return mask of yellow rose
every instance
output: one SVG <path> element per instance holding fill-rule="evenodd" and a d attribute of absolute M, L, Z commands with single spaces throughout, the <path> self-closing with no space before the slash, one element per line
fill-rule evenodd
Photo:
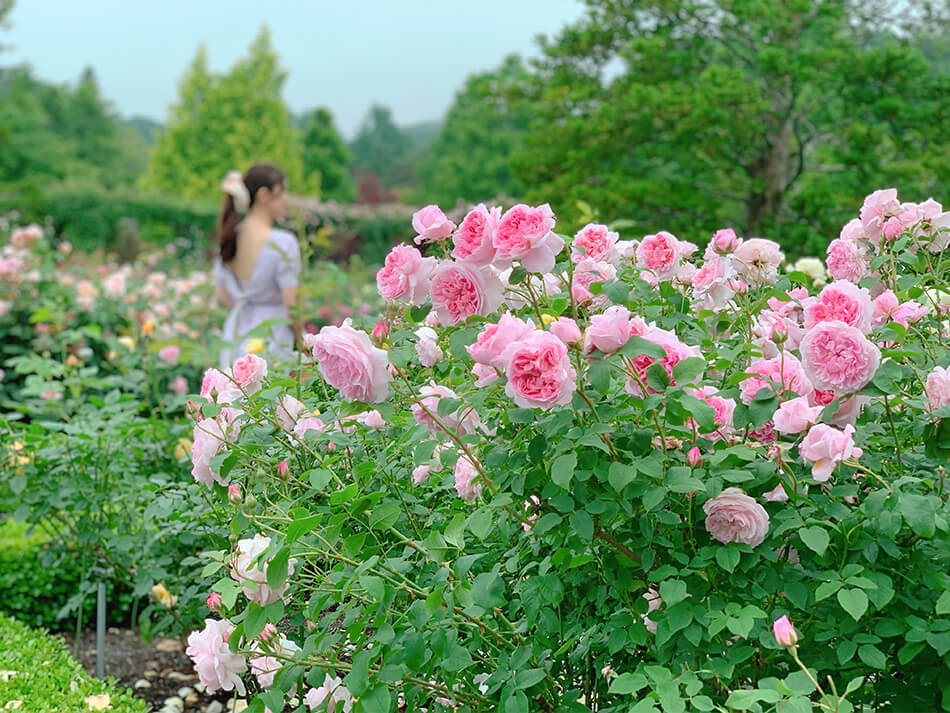
<path fill-rule="evenodd" d="M 126 335 L 124 336 L 118 337 L 117 341 L 122 345 L 130 351 L 134 351 L 136 345 L 134 339 L 131 337 Z"/>
<path fill-rule="evenodd" d="M 264 348 L 264 344 L 262 339 L 258 338 L 253 338 L 248 341 L 244 351 L 248 354 L 258 354 L 262 352 Z"/>
<path fill-rule="evenodd" d="M 541 316 L 542 323 L 546 326 L 550 324 L 555 321 L 557 321 L 555 317 L 551 315 L 546 313 L 542 313 Z"/>
<path fill-rule="evenodd" d="M 150 319 L 143 322 L 141 329 L 143 334 L 153 334 L 155 326 L 153 320 Z"/>
<path fill-rule="evenodd" d="M 151 594 L 156 600 L 168 609 L 172 608 L 177 603 L 177 596 L 172 595 L 166 588 L 163 583 L 158 583 L 151 588 Z"/>
<path fill-rule="evenodd" d="M 98 694 L 85 697 L 85 702 L 88 708 L 93 711 L 103 711 L 111 708 L 111 698 L 109 694 Z"/>

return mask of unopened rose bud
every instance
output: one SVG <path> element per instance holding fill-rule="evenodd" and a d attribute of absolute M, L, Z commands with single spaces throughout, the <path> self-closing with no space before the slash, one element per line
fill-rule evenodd
<path fill-rule="evenodd" d="M 695 446 L 689 450 L 687 454 L 687 459 L 691 467 L 695 468 L 702 463 L 701 452 L 699 448 Z"/>
<path fill-rule="evenodd" d="M 386 322 L 380 319 L 373 327 L 371 333 L 373 338 L 378 342 L 383 342 L 388 335 L 388 328 Z"/>
<path fill-rule="evenodd" d="M 265 624 L 263 629 L 257 638 L 262 642 L 267 642 L 273 639 L 276 639 L 278 635 L 276 628 L 272 623 L 269 622 Z"/>
<path fill-rule="evenodd" d="M 277 467 L 277 473 L 281 476 L 285 476 L 289 469 L 289 462 L 285 459 L 280 462 Z"/>
<path fill-rule="evenodd" d="M 206 602 L 210 611 L 214 613 L 218 613 L 224 609 L 221 595 L 216 592 L 211 592 L 208 596 Z"/>
<path fill-rule="evenodd" d="M 237 484 L 230 484 L 227 489 L 227 495 L 228 499 L 232 504 L 236 504 L 240 503 L 242 498 L 241 493 L 240 486 Z"/>
<path fill-rule="evenodd" d="M 778 644 L 786 648 L 791 648 L 797 646 L 798 637 L 794 628 L 787 616 L 783 616 L 773 623 L 773 631 Z"/>
<path fill-rule="evenodd" d="M 192 419 L 196 420 L 200 420 L 201 416 L 200 408 L 194 401 L 189 399 L 186 404 L 186 410 L 188 414 Z"/>

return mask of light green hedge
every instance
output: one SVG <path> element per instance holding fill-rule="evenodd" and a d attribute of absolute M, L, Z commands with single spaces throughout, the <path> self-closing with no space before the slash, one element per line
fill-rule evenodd
<path fill-rule="evenodd" d="M 134 699 L 128 691 L 116 687 L 113 679 L 103 682 L 88 676 L 70 654 L 64 642 L 43 632 L 30 629 L 16 620 L 0 615 L 0 707 L 4 709 L 10 701 L 23 701 L 18 710 L 34 713 L 63 713 L 67 711 L 79 713 L 94 710 L 85 700 L 90 696 L 107 693 L 110 697 L 109 713 L 144 713 L 148 708 L 144 701 Z"/>

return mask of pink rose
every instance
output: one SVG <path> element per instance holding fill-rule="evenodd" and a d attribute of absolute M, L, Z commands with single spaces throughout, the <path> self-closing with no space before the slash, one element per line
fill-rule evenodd
<path fill-rule="evenodd" d="M 231 377 L 230 374 L 226 374 L 214 368 L 210 368 L 204 372 L 200 391 L 200 395 L 209 401 L 220 404 L 228 404 L 238 400 L 243 396 L 239 387 Z"/>
<path fill-rule="evenodd" d="M 870 273 L 870 262 L 863 247 L 855 240 L 850 240 L 843 238 L 837 238 L 829 245 L 827 250 L 826 265 L 829 272 L 835 280 L 846 280 L 856 283 Z"/>
<path fill-rule="evenodd" d="M 473 462 L 465 454 L 460 454 L 454 468 L 455 488 L 460 498 L 470 502 L 474 501 L 480 497 L 482 489 L 482 483 L 476 478 L 480 477 L 478 471 Z"/>
<path fill-rule="evenodd" d="M 788 351 L 778 356 L 770 359 L 757 359 L 744 371 L 752 376 L 743 380 L 740 385 L 741 399 L 745 404 L 750 404 L 761 389 L 768 389 L 775 392 L 775 387 L 771 382 L 778 384 L 778 394 L 782 395 L 788 392 L 793 392 L 801 396 L 811 397 L 814 387 L 798 359 Z"/>
<path fill-rule="evenodd" d="M 852 437 L 855 430 L 853 426 L 849 425 L 842 431 L 825 424 L 819 424 L 811 428 L 799 447 L 799 453 L 803 459 L 812 463 L 812 474 L 816 481 L 823 482 L 828 480 L 837 464 L 852 457 L 858 458 L 862 455 L 863 451 L 855 446 Z"/>
<path fill-rule="evenodd" d="M 619 236 L 616 232 L 609 231 L 606 225 L 598 224 L 588 224 L 575 234 L 572 247 L 571 259 L 576 263 L 586 259 L 601 262 L 605 262 L 615 265 L 619 258 L 616 247 Z"/>
<path fill-rule="evenodd" d="M 734 254 L 736 268 L 741 278 L 753 285 L 762 285 L 775 282 L 777 278 L 778 268 L 784 261 L 785 257 L 779 245 L 773 241 L 760 238 L 752 238 L 744 241 L 736 250 Z"/>
<path fill-rule="evenodd" d="M 388 326 L 384 320 L 379 320 L 374 325 L 371 331 L 371 336 L 377 343 L 382 344 L 388 336 Z"/>
<path fill-rule="evenodd" d="M 613 354 L 626 344 L 633 335 L 643 336 L 647 329 L 647 325 L 639 317 L 633 317 L 626 307 L 618 305 L 609 307 L 601 314 L 592 316 L 588 327 L 585 333 L 583 352 L 588 353 L 596 349 L 607 355 Z"/>
<path fill-rule="evenodd" d="M 286 475 L 289 470 L 289 462 L 286 458 L 278 463 L 277 469 L 277 473 L 282 477 Z"/>
<path fill-rule="evenodd" d="M 580 340 L 582 335 L 580 329 L 575 321 L 568 317 L 560 317 L 549 325 L 549 331 L 566 344 L 571 344 Z"/>
<path fill-rule="evenodd" d="M 715 232 L 704 253 L 704 258 L 709 259 L 716 255 L 725 256 L 735 252 L 741 243 L 735 232 L 732 228 L 725 228 Z"/>
<path fill-rule="evenodd" d="M 368 428 L 379 430 L 384 429 L 387 423 L 379 411 L 374 409 L 369 411 L 363 412 L 359 414 L 354 419 Z"/>
<path fill-rule="evenodd" d="M 431 287 L 431 303 L 440 323 L 447 325 L 455 324 L 473 315 L 489 315 L 501 305 L 504 287 L 500 280 L 490 267 L 479 268 L 463 263 L 445 260 L 439 263 L 432 276 Z"/>
<path fill-rule="evenodd" d="M 456 228 L 455 223 L 451 222 L 437 205 L 428 205 L 413 214 L 412 221 L 413 228 L 418 234 L 414 241 L 418 244 L 430 241 L 441 241 L 449 237 Z"/>
<path fill-rule="evenodd" d="M 419 465 L 412 472 L 412 477 L 413 483 L 417 485 L 425 483 L 430 476 L 432 468 L 430 465 Z"/>
<path fill-rule="evenodd" d="M 487 325 L 473 344 L 466 347 L 467 353 L 479 364 L 504 370 L 506 365 L 502 358 L 502 354 L 509 345 L 523 339 L 535 331 L 534 325 L 509 314 L 503 314 L 496 323 Z"/>
<path fill-rule="evenodd" d="M 700 268 L 692 278 L 691 285 L 698 296 L 702 298 L 701 307 L 718 311 L 726 306 L 729 300 L 735 295 L 734 280 L 736 273 L 732 266 L 731 261 L 714 255 Z"/>
<path fill-rule="evenodd" d="M 158 356 L 161 361 L 169 365 L 176 365 L 180 359 L 181 349 L 176 345 L 167 345 L 159 350 Z"/>
<path fill-rule="evenodd" d="M 872 325 L 877 326 L 886 323 L 899 308 L 900 304 L 899 300 L 891 289 L 887 289 L 875 298 L 872 303 L 873 312 L 872 319 Z"/>
<path fill-rule="evenodd" d="M 262 558 L 263 554 L 270 548 L 271 541 L 269 537 L 258 534 L 251 539 L 240 539 L 237 544 L 238 554 L 231 565 L 231 577 L 242 585 L 244 594 L 249 600 L 265 606 L 279 600 L 283 595 L 288 585 L 286 581 L 274 590 L 267 584 L 267 568 L 273 557 Z M 292 570 L 297 560 L 292 558 L 288 561 L 288 571 Z"/>
<path fill-rule="evenodd" d="M 268 369 L 267 362 L 255 354 L 247 354 L 235 362 L 232 368 L 232 372 L 234 379 L 241 388 L 249 395 L 256 392 L 261 388 L 263 378 L 267 375 Z"/>
<path fill-rule="evenodd" d="M 836 281 L 824 288 L 815 300 L 807 300 L 804 309 L 804 325 L 807 330 L 819 323 L 838 320 L 858 329 L 866 335 L 871 329 L 872 315 L 874 311 L 868 291 L 846 281 Z"/>
<path fill-rule="evenodd" d="M 490 265 L 495 258 L 496 249 L 494 243 L 494 235 L 501 218 L 501 209 L 497 207 L 487 209 L 484 204 L 479 204 L 466 215 L 453 238 L 453 246 L 452 255 L 456 260 L 469 263 L 478 267 L 484 267 Z"/>
<path fill-rule="evenodd" d="M 10 241 L 13 246 L 19 248 L 25 248 L 29 247 L 38 240 L 43 237 L 43 230 L 37 223 L 33 223 L 26 227 L 14 229 L 11 235 Z"/>
<path fill-rule="evenodd" d="M 472 368 L 472 374 L 476 377 L 475 386 L 481 388 L 489 385 L 501 378 L 497 368 L 479 363 L 475 363 Z"/>
<path fill-rule="evenodd" d="M 694 388 L 686 389 L 687 393 L 704 402 L 714 409 L 714 424 L 716 428 L 713 432 L 700 434 L 702 438 L 712 441 L 722 440 L 732 433 L 734 414 L 736 403 L 734 399 L 720 396 L 718 390 L 712 386 L 705 386 L 700 389 Z M 691 428 L 698 425 L 691 419 L 688 423 Z"/>
<path fill-rule="evenodd" d="M 240 431 L 240 425 L 236 418 L 237 412 L 231 408 L 224 407 L 216 418 L 203 418 L 194 425 L 191 452 L 193 466 L 192 475 L 196 482 L 212 487 L 212 482 L 217 482 L 223 485 L 228 485 L 228 480 L 221 477 L 219 473 L 211 468 L 211 459 L 220 452 L 226 443 L 236 441 Z"/>
<path fill-rule="evenodd" d="M 292 659 L 295 653 L 300 650 L 298 646 L 284 637 L 278 635 L 276 628 L 269 622 L 258 637 L 260 641 L 268 642 L 268 648 L 272 651 L 263 651 L 261 646 L 257 642 L 253 642 L 251 648 L 260 654 L 250 659 L 250 671 L 255 677 L 261 689 L 267 689 L 271 687 L 277 674 L 283 666 L 282 660 Z M 296 684 L 291 690 L 291 696 L 296 689 Z"/>
<path fill-rule="evenodd" d="M 172 392 L 179 396 L 184 395 L 188 392 L 188 384 L 185 378 L 179 375 L 174 378 L 170 383 L 170 388 Z"/>
<path fill-rule="evenodd" d="M 207 608 L 213 613 L 223 609 L 223 601 L 221 595 L 216 592 L 210 592 L 206 600 Z"/>
<path fill-rule="evenodd" d="M 380 294 L 384 299 L 419 304 L 425 302 L 429 290 L 430 276 L 436 265 L 435 257 L 423 258 L 418 249 L 408 245 L 401 244 L 394 247 L 386 257 L 383 266 L 376 274 L 377 287 Z"/>
<path fill-rule="evenodd" d="M 701 452 L 699 448 L 694 446 L 687 453 L 687 462 L 694 468 L 702 464 Z"/>
<path fill-rule="evenodd" d="M 798 397 L 781 403 L 778 409 L 773 416 L 774 429 L 783 434 L 797 434 L 806 430 L 820 419 L 823 409 L 821 405 L 812 407 L 808 405 L 809 401 L 806 397 Z"/>
<path fill-rule="evenodd" d="M 292 431 L 301 415 L 304 414 L 305 408 L 304 404 L 290 394 L 285 394 L 278 403 L 275 414 L 283 429 L 288 432 Z"/>
<path fill-rule="evenodd" d="M 670 280 L 675 274 L 682 256 L 680 241 L 670 233 L 662 231 L 656 234 L 646 236 L 641 240 L 636 252 L 637 266 L 651 272 L 658 281 Z"/>
<path fill-rule="evenodd" d="M 326 674 L 324 684 L 317 688 L 311 688 L 304 697 L 304 701 L 312 711 L 325 702 L 325 713 L 351 713 L 354 701 L 352 696 L 340 678 Z"/>
<path fill-rule="evenodd" d="M 902 303 L 891 317 L 894 321 L 906 327 L 919 321 L 929 312 L 929 308 L 912 301 Z"/>
<path fill-rule="evenodd" d="M 934 411 L 950 405 L 950 369 L 937 366 L 927 375 L 925 391 L 928 401 L 928 406 L 929 410 Z"/>
<path fill-rule="evenodd" d="M 737 542 L 756 547 L 764 541 L 769 529 L 769 517 L 767 511 L 751 497 L 738 488 L 731 487 L 724 490 L 716 497 L 706 501 L 703 507 L 706 516 L 705 527 L 713 538 L 723 543 Z"/>
<path fill-rule="evenodd" d="M 443 359 L 443 354 L 437 342 L 437 335 L 435 331 L 429 327 L 424 326 L 416 330 L 415 334 L 418 338 L 415 347 L 417 355 L 422 366 L 431 367 Z"/>
<path fill-rule="evenodd" d="M 313 431 L 320 433 L 327 430 L 327 426 L 320 418 L 314 417 L 305 417 L 299 419 L 293 427 L 293 432 L 300 440 L 305 440 L 308 432 Z M 327 448 L 332 451 L 336 444 L 329 443 Z"/>
<path fill-rule="evenodd" d="M 387 369 L 389 362 L 387 352 L 372 345 L 366 332 L 354 330 L 346 319 L 341 327 L 326 326 L 321 329 L 313 342 L 313 356 L 324 379 L 332 386 L 338 389 L 344 398 L 371 403 L 380 403 L 386 399 L 392 377 Z"/>
<path fill-rule="evenodd" d="M 567 348 L 563 342 L 548 332 L 537 331 L 506 348 L 501 358 L 507 365 L 505 370 L 507 378 L 506 393 L 521 407 L 548 410 L 557 405 L 569 404 L 576 387 L 576 372 L 571 366 Z"/>
<path fill-rule="evenodd" d="M 528 272 L 549 273 L 555 265 L 555 256 L 564 248 L 564 241 L 553 232 L 555 218 L 548 203 L 535 208 L 519 203 L 505 212 L 495 232 L 496 266 L 502 268 L 510 266 L 517 259 Z"/>
<path fill-rule="evenodd" d="M 451 389 L 432 382 L 419 389 L 420 400 L 411 404 L 411 410 L 417 423 L 427 426 L 432 433 L 437 433 L 443 429 L 435 418 L 448 429 L 457 430 L 459 435 L 473 434 L 481 425 L 480 417 L 475 409 L 468 406 L 460 405 L 456 411 L 442 416 L 438 414 L 439 403 L 442 398 L 457 400 L 459 396 Z"/>
<path fill-rule="evenodd" d="M 591 259 L 583 259 L 576 266 L 573 272 L 573 278 L 571 288 L 571 292 L 574 299 L 579 305 L 590 301 L 593 307 L 598 309 L 606 307 L 609 301 L 605 295 L 601 294 L 595 296 L 590 290 L 590 285 L 595 282 L 607 282 L 616 278 L 616 269 L 607 262 L 597 262 Z"/>
<path fill-rule="evenodd" d="M 839 321 L 820 322 L 807 332 L 800 345 L 803 369 L 813 385 L 820 389 L 831 389 L 837 394 L 843 395 L 857 392 L 871 381 L 880 363 L 881 355 L 877 346 L 872 343 L 856 328 Z"/>
<path fill-rule="evenodd" d="M 774 489 L 762 494 L 762 499 L 769 502 L 787 502 L 789 498 L 782 484 L 780 482 Z"/>
<path fill-rule="evenodd" d="M 664 368 L 670 385 L 675 385 L 673 371 L 676 364 L 686 358 L 701 357 L 701 351 L 698 347 L 685 344 L 673 332 L 655 327 L 649 327 L 642 336 L 646 340 L 663 347 L 665 353 L 663 357 L 657 358 L 644 354 L 639 355 L 631 360 L 632 366 L 636 370 L 639 380 L 632 377 L 625 384 L 625 392 L 642 398 L 643 392 L 640 382 L 646 383 L 646 371 L 654 363 L 658 363 Z M 653 389 L 648 386 L 646 391 L 653 393 Z"/>
<path fill-rule="evenodd" d="M 248 669 L 243 655 L 230 652 L 228 638 L 235 628 L 228 620 L 205 619 L 205 630 L 192 632 L 189 636 L 186 653 L 192 660 L 201 683 L 211 693 L 221 690 L 229 691 L 236 690 L 242 696 L 247 693 L 240 675 Z"/>
<path fill-rule="evenodd" d="M 798 637 L 793 626 L 787 616 L 783 616 L 773 623 L 773 632 L 777 643 L 786 648 L 793 648 L 797 643 Z"/>

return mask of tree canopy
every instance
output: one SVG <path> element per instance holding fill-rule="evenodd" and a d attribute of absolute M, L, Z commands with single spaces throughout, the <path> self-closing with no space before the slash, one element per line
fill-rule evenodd
<path fill-rule="evenodd" d="M 305 180 L 316 189 L 323 198 L 344 202 L 353 200 L 355 195 L 355 182 L 349 168 L 352 161 L 352 154 L 334 124 L 332 113 L 326 107 L 319 107 L 308 112 L 301 121 L 303 151 L 302 158 Z"/>

